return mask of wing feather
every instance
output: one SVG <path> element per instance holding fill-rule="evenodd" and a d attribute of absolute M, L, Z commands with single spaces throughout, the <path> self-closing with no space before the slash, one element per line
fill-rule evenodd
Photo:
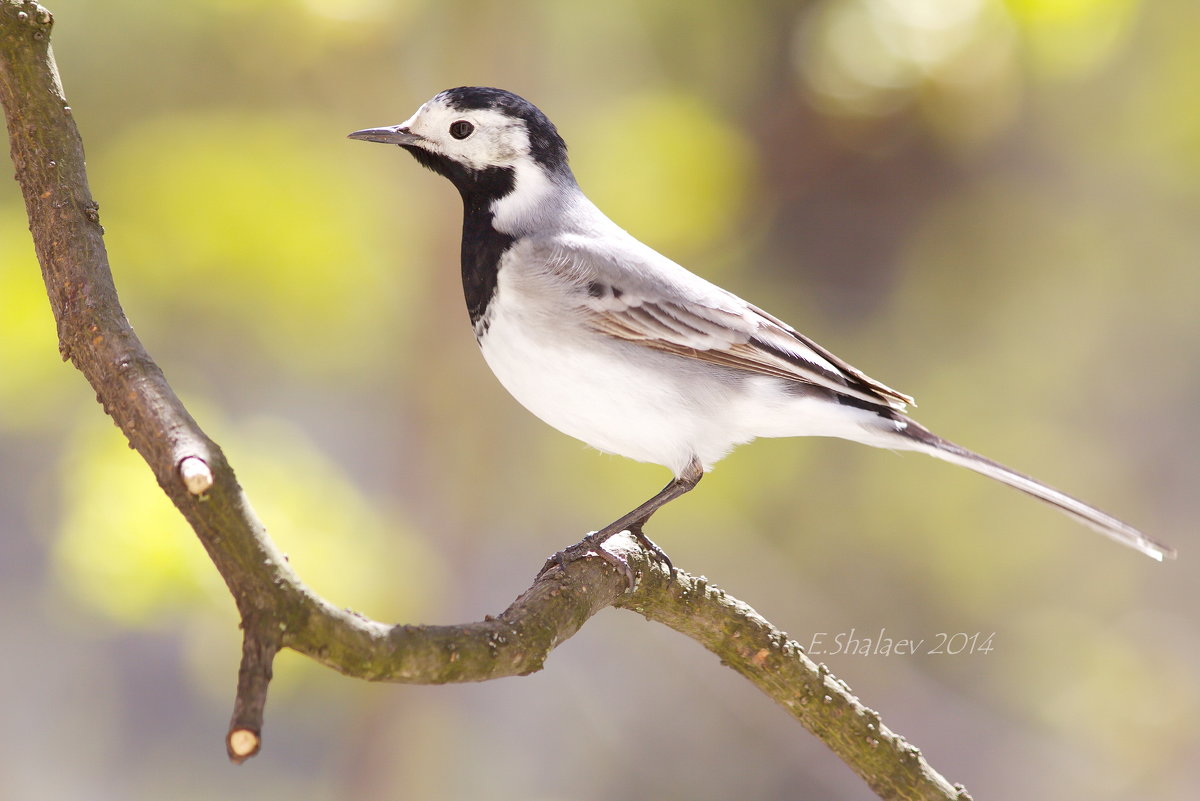
<path fill-rule="evenodd" d="M 590 309 L 589 321 L 594 328 L 616 338 L 638 343 L 653 349 L 728 367 L 819 386 L 872 403 L 902 410 L 912 399 L 874 380 L 788 327 L 748 306 L 741 315 L 724 309 L 639 299 L 623 308 L 613 308 L 611 301 L 602 309 Z"/>
<path fill-rule="evenodd" d="M 559 239 L 549 262 L 558 275 L 576 285 L 586 321 L 596 330 L 612 337 L 664 352 L 745 371 L 826 388 L 837 393 L 891 409 L 903 410 L 913 399 L 873 379 L 775 317 L 695 275 L 632 239 L 628 240 L 629 252 L 621 252 L 610 239 L 603 250 L 576 239 L 569 244 Z"/>

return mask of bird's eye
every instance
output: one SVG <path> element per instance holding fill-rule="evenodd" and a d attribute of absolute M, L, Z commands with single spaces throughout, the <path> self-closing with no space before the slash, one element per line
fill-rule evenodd
<path fill-rule="evenodd" d="M 449 128 L 449 132 L 452 137 L 459 140 L 465 139 L 473 133 L 475 127 L 471 123 L 465 120 L 459 120 L 452 123 Z"/>

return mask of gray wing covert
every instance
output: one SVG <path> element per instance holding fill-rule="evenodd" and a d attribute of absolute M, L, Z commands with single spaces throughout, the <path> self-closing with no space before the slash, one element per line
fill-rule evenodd
<path fill-rule="evenodd" d="M 556 262 L 577 284 L 587 323 L 603 334 L 661 351 L 755 373 L 806 383 L 891 409 L 903 410 L 913 399 L 873 379 L 775 317 L 687 271 L 649 248 L 630 248 L 628 252 L 608 248 L 599 256 L 593 248 L 560 247 Z"/>

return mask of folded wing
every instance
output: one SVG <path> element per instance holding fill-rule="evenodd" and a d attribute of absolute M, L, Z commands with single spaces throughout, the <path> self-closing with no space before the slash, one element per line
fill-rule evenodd
<path fill-rule="evenodd" d="M 822 387 L 865 402 L 901 411 L 914 399 L 876 381 L 782 321 L 726 291 L 690 273 L 651 250 L 613 256 L 611 250 L 603 257 L 573 249 L 559 252 L 557 262 L 578 284 L 587 322 L 599 332 L 653 349 L 736 369 Z M 638 258 L 655 258 L 654 270 L 638 270 Z"/>

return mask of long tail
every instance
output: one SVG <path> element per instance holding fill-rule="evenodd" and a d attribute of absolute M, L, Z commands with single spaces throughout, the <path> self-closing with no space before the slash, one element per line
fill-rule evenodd
<path fill-rule="evenodd" d="M 1175 550 L 1167 545 L 1157 542 L 1125 523 L 1069 495 L 935 435 L 915 421 L 897 415 L 900 426 L 898 439 L 905 441 L 899 447 L 923 452 L 953 464 L 962 466 L 1024 492 L 1053 506 L 1074 519 L 1124 545 L 1134 548 L 1159 561 L 1177 556 Z"/>

